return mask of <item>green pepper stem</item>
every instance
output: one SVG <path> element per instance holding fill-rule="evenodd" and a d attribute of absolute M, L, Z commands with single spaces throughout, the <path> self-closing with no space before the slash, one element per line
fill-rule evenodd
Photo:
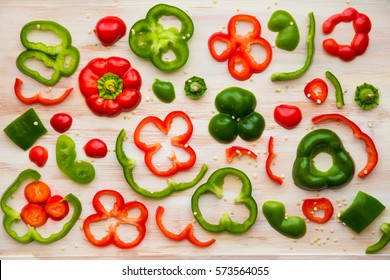
<path fill-rule="evenodd" d="M 98 85 L 99 97 L 106 99 L 113 100 L 115 100 L 119 94 L 121 94 L 123 90 L 123 80 L 118 76 L 110 72 L 108 72 L 102 77 L 98 80 Z"/>

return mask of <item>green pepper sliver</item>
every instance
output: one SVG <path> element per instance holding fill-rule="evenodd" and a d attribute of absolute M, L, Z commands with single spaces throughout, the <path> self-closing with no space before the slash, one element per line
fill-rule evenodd
<path fill-rule="evenodd" d="M 235 234 L 240 234 L 249 230 L 256 221 L 258 212 L 257 204 L 252 195 L 252 187 L 251 182 L 245 173 L 237 169 L 227 167 L 216 170 L 209 178 L 207 182 L 200 186 L 198 188 L 194 193 L 191 200 L 192 211 L 195 218 L 201 227 L 207 231 L 212 232 L 221 232 L 226 231 Z M 249 211 L 249 215 L 247 219 L 241 223 L 233 221 L 228 213 L 224 213 L 218 224 L 212 224 L 205 220 L 199 206 L 199 201 L 200 197 L 208 193 L 216 195 L 219 199 L 223 199 L 223 187 L 225 178 L 230 175 L 233 175 L 242 182 L 242 187 L 238 196 L 234 198 L 234 203 L 244 205 Z"/>
<path fill-rule="evenodd" d="M 335 89 L 336 94 L 336 104 L 337 108 L 342 108 L 344 105 L 344 100 L 343 91 L 340 83 L 336 76 L 334 76 L 334 74 L 329 71 L 326 71 L 325 76 L 326 74 L 327 79 L 331 82 Z"/>
<path fill-rule="evenodd" d="M 363 84 L 357 87 L 355 93 L 355 99 L 354 99 L 359 106 L 364 110 L 369 110 L 375 108 L 379 103 L 379 93 L 377 88 L 370 84 L 366 83 Z"/>
<path fill-rule="evenodd" d="M 382 230 L 382 235 L 378 242 L 370 246 L 366 249 L 366 253 L 368 254 L 375 253 L 379 251 L 385 247 L 390 241 L 390 223 L 383 222 L 380 227 L 381 232 Z"/>
<path fill-rule="evenodd" d="M 143 196 L 149 198 L 158 199 L 166 197 L 172 194 L 172 193 L 182 191 L 191 188 L 197 184 L 204 176 L 208 169 L 207 165 L 205 164 L 202 165 L 201 169 L 197 175 L 192 181 L 186 182 L 182 182 L 178 183 L 174 182 L 172 178 L 169 178 L 168 181 L 167 186 L 163 189 L 159 191 L 152 191 L 148 190 L 137 184 L 137 183 L 134 179 L 133 171 L 136 166 L 136 162 L 134 159 L 127 157 L 122 146 L 126 136 L 126 133 L 124 129 L 122 129 L 117 138 L 116 143 L 116 156 L 118 161 L 123 169 L 124 176 L 127 182 L 134 191 Z"/>
<path fill-rule="evenodd" d="M 20 236 L 13 228 L 13 224 L 20 222 L 21 218 L 19 212 L 8 205 L 8 201 L 10 198 L 26 180 L 31 180 L 35 182 L 39 181 L 41 175 L 36 171 L 32 169 L 27 169 L 22 171 L 10 186 L 6 189 L 1 198 L 1 208 L 4 213 L 3 224 L 5 231 L 15 240 L 21 243 L 29 243 L 35 240 L 40 243 L 46 243 L 44 244 L 52 243 L 66 236 L 78 220 L 82 211 L 82 206 L 78 198 L 71 193 L 65 196 L 64 199 L 73 206 L 73 212 L 72 216 L 59 232 L 52 234 L 47 237 L 42 236 L 35 227 L 27 225 L 28 229 L 24 235 Z"/>
<path fill-rule="evenodd" d="M 184 89 L 186 96 L 192 99 L 199 99 L 203 96 L 207 89 L 206 83 L 205 83 L 204 79 L 196 76 L 194 76 L 186 80 L 184 87 Z"/>

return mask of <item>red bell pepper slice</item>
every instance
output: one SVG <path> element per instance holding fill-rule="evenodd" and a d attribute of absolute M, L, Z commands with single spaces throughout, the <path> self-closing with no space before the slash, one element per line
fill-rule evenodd
<path fill-rule="evenodd" d="M 134 144 L 145 153 L 144 160 L 147 166 L 152 173 L 159 176 L 171 176 L 182 170 L 186 170 L 192 167 L 196 161 L 196 154 L 192 147 L 187 144 L 188 140 L 191 138 L 193 131 L 193 125 L 188 115 L 181 111 L 174 111 L 169 113 L 163 121 L 155 116 L 148 116 L 141 121 L 136 128 L 134 134 Z M 179 161 L 173 150 L 169 159 L 173 162 L 170 168 L 166 170 L 162 170 L 155 166 L 152 161 L 154 154 L 163 147 L 160 143 L 148 144 L 140 140 L 140 135 L 145 125 L 152 123 L 166 135 L 168 135 L 172 121 L 176 118 L 183 118 L 187 125 L 187 131 L 183 134 L 175 136 L 171 138 L 171 146 L 182 148 L 185 152 L 189 154 L 189 159 L 186 161 Z"/>
<path fill-rule="evenodd" d="M 271 169 L 272 160 L 276 155 L 274 152 L 273 147 L 273 143 L 274 137 L 272 136 L 271 135 L 268 144 L 268 154 L 266 162 L 266 172 L 270 179 L 276 182 L 281 185 L 282 185 L 283 181 L 283 178 L 276 175 L 275 175 Z"/>
<path fill-rule="evenodd" d="M 246 155 L 248 155 L 254 159 L 257 160 L 257 155 L 252 151 L 246 148 L 239 146 L 231 146 L 231 147 L 226 149 L 226 156 L 227 162 L 231 163 L 235 157 L 240 157 Z"/>
<path fill-rule="evenodd" d="M 367 157 L 367 162 L 365 166 L 358 174 L 359 178 L 363 178 L 370 174 L 377 164 L 378 162 L 378 153 L 374 142 L 369 135 L 368 135 L 361 130 L 358 125 L 357 125 L 352 121 L 344 116 L 340 114 L 322 114 L 324 115 L 319 115 L 312 118 L 312 122 L 315 124 L 324 120 L 332 120 L 341 121 L 348 125 L 353 131 L 354 136 L 361 139 L 365 142 L 365 149 L 367 153 L 368 159 Z"/>
<path fill-rule="evenodd" d="M 306 85 L 304 89 L 305 96 L 317 104 L 322 104 L 326 99 L 328 95 L 328 87 L 325 81 L 319 78 L 315 78 Z"/>
<path fill-rule="evenodd" d="M 312 198 L 306 199 L 303 201 L 302 208 L 303 213 L 307 219 L 313 222 L 319 223 L 322 224 L 328 222 L 332 217 L 334 212 L 334 208 L 330 200 L 326 198 L 322 197 L 323 198 Z M 316 215 L 316 212 L 320 212 L 318 211 L 322 212 L 322 216 L 320 216 Z"/>
<path fill-rule="evenodd" d="M 193 229 L 193 225 L 194 224 L 190 223 L 178 234 L 173 233 L 168 230 L 164 225 L 162 221 L 162 216 L 165 210 L 163 206 L 158 206 L 156 210 L 156 221 L 157 225 L 163 234 L 170 239 L 180 241 L 186 239 L 193 244 L 200 247 L 207 247 L 214 243 L 217 240 L 213 239 L 203 242 L 198 239 L 194 236 Z"/>
<path fill-rule="evenodd" d="M 228 24 L 228 33 L 219 32 L 212 34 L 208 41 L 208 45 L 211 56 L 216 60 L 220 62 L 228 61 L 228 67 L 229 71 L 234 78 L 238 80 L 246 80 L 251 77 L 253 73 L 259 73 L 265 70 L 271 62 L 272 56 L 272 48 L 268 41 L 261 37 L 261 26 L 259 21 L 253 16 L 242 14 L 232 16 Z M 251 49 L 252 45 L 258 45 L 264 49 L 267 54 L 263 62 L 257 62 L 251 54 Z M 236 27 L 239 21 L 248 22 L 253 25 L 253 30 L 245 35 L 237 34 Z M 218 42 L 226 43 L 227 47 L 222 53 L 218 54 L 215 45 Z M 241 68 L 237 67 L 239 65 L 243 66 Z"/>
<path fill-rule="evenodd" d="M 145 236 L 146 230 L 146 222 L 148 218 L 148 211 L 144 204 L 137 201 L 133 201 L 125 203 L 122 195 L 116 191 L 112 190 L 101 190 L 95 194 L 92 204 L 97 213 L 88 216 L 84 221 L 83 226 L 83 230 L 88 241 L 95 246 L 102 247 L 112 244 L 120 248 L 125 249 L 131 248 L 139 245 Z M 110 218 L 115 218 L 116 222 L 112 223 L 107 230 L 108 233 L 101 239 L 96 239 L 91 230 L 90 225 L 93 223 L 108 219 Z M 129 242 L 125 242 L 118 236 L 117 229 L 122 224 L 134 225 L 138 229 L 139 235 L 135 239 Z M 113 196 L 116 200 L 111 210 L 107 210 L 101 202 L 100 198 L 106 195 Z M 136 208 L 140 211 L 140 215 L 136 218 L 128 217 L 128 212 L 135 208 Z"/>
<path fill-rule="evenodd" d="M 21 79 L 17 78 L 15 79 L 14 90 L 15 94 L 18 99 L 25 104 L 30 105 L 37 103 L 39 103 L 43 105 L 54 105 L 60 103 L 66 99 L 69 95 L 73 89 L 74 88 L 70 88 L 66 90 L 63 94 L 56 98 L 46 98 L 42 96 L 40 92 L 35 93 L 34 96 L 28 97 L 23 96 L 21 89 L 23 82 Z"/>

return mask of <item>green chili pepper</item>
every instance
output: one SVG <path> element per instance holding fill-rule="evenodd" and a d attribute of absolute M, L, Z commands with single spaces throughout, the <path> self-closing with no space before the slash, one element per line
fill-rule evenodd
<path fill-rule="evenodd" d="M 338 80 L 330 71 L 326 71 L 326 76 L 331 82 L 335 89 L 336 93 L 336 105 L 338 108 L 342 108 L 344 105 L 344 100 L 343 91 L 341 86 Z"/>
<path fill-rule="evenodd" d="M 196 185 L 204 176 L 208 169 L 207 165 L 204 164 L 196 177 L 192 181 L 176 183 L 170 178 L 165 188 L 159 191 L 150 191 L 137 184 L 134 179 L 133 171 L 136 166 L 136 162 L 133 158 L 128 158 L 125 153 L 123 147 L 123 143 L 126 136 L 126 133 L 124 129 L 122 129 L 117 138 L 116 143 L 116 156 L 118 161 L 122 167 L 125 178 L 128 183 L 133 190 L 139 194 L 149 198 L 157 199 L 166 197 L 175 192 L 183 191 L 192 187 Z"/>
<path fill-rule="evenodd" d="M 297 153 L 292 172 L 294 183 L 299 187 L 306 190 L 319 190 L 327 188 L 340 188 L 349 182 L 353 177 L 355 169 L 353 160 L 344 147 L 341 140 L 335 132 L 327 129 L 319 129 L 311 132 L 304 136 L 297 148 Z M 321 171 L 315 166 L 314 159 L 319 153 L 327 153 L 332 157 L 333 165 L 326 171 Z"/>
<path fill-rule="evenodd" d="M 355 95 L 355 100 L 358 105 L 363 109 L 365 110 L 369 110 L 375 108 L 379 103 L 379 93 L 377 88 L 370 84 L 364 83 L 356 88 Z"/>
<path fill-rule="evenodd" d="M 85 161 L 75 160 L 77 155 L 74 142 L 68 135 L 62 135 L 58 137 L 56 145 L 56 158 L 57 164 L 60 170 L 72 180 L 77 183 L 82 184 L 87 184 L 93 181 L 95 177 L 95 169 L 92 164 Z"/>
<path fill-rule="evenodd" d="M 268 22 L 268 29 L 274 32 L 278 32 L 278 34 L 275 41 L 275 45 L 279 48 L 289 51 L 293 51 L 298 45 L 300 40 L 300 36 L 298 27 L 294 19 L 291 14 L 286 11 L 282 10 L 276 10 L 271 16 Z"/>
<path fill-rule="evenodd" d="M 158 4 L 149 10 L 145 18 L 138 21 L 134 24 L 130 30 L 129 37 L 129 44 L 131 49 L 137 56 L 150 59 L 154 66 L 163 71 L 172 71 L 180 68 L 187 62 L 189 55 L 189 48 L 187 42 L 192 36 L 194 31 L 194 26 L 190 17 L 182 10 L 176 7 L 164 4 Z M 176 17 L 181 23 L 181 29 L 179 30 L 174 27 L 165 28 L 159 21 L 162 17 Z M 164 57 L 170 51 L 176 56 L 170 60 Z"/>
<path fill-rule="evenodd" d="M 165 103 L 171 103 L 176 98 L 175 91 L 173 84 L 171 82 L 163 81 L 156 79 L 152 86 L 152 89 L 157 98 L 161 101 Z"/>
<path fill-rule="evenodd" d="M 368 254 L 375 253 L 379 251 L 385 247 L 390 241 L 390 223 L 383 222 L 380 227 L 380 229 L 382 232 L 383 233 L 381 237 L 378 242 L 370 246 L 366 249 L 366 253 Z"/>
<path fill-rule="evenodd" d="M 202 97 L 206 91 L 207 89 L 205 81 L 201 78 L 196 76 L 194 76 L 186 80 L 184 87 L 185 92 L 187 97 L 194 99 L 198 99 Z"/>
<path fill-rule="evenodd" d="M 249 230 L 255 222 L 257 218 L 258 211 L 256 202 L 252 196 L 252 186 L 250 180 L 245 173 L 237 169 L 228 167 L 219 169 L 210 176 L 207 182 L 200 186 L 194 193 L 191 200 L 192 211 L 195 218 L 201 227 L 207 231 L 212 232 L 221 232 L 226 231 L 235 234 L 243 233 Z M 218 224 L 212 224 L 205 220 L 199 207 L 199 200 L 202 195 L 209 193 L 216 195 L 219 199 L 223 199 L 223 187 L 225 178 L 230 175 L 233 175 L 242 182 L 242 187 L 238 196 L 234 199 L 234 203 L 244 205 L 249 211 L 249 217 L 241 223 L 235 222 L 233 221 L 228 213 L 224 213 Z"/>
<path fill-rule="evenodd" d="M 307 15 L 309 16 L 310 24 L 307 39 L 306 41 L 307 45 L 307 57 L 305 63 L 303 67 L 295 71 L 291 72 L 283 72 L 279 73 L 279 72 L 272 74 L 271 79 L 272 81 L 276 81 L 289 80 L 296 79 L 302 76 L 306 73 L 310 66 L 311 66 L 314 55 L 315 49 L 315 31 L 316 27 L 315 20 L 313 12 L 311 12 Z"/>
<path fill-rule="evenodd" d="M 47 130 L 43 124 L 33 108 L 32 107 L 13 121 L 3 130 L 8 137 L 17 145 L 24 150 L 27 150 L 32 147 L 35 142 L 42 136 L 47 133 Z"/>
<path fill-rule="evenodd" d="M 339 218 L 342 222 L 357 233 L 359 233 L 365 229 L 368 226 L 384 211 L 385 207 L 380 201 L 365 192 L 359 191 L 355 198 L 353 202 L 346 210 L 342 212 Z"/>
<path fill-rule="evenodd" d="M 1 208 L 4 213 L 3 224 L 5 231 L 15 240 L 21 243 L 29 243 L 35 240 L 40 243 L 52 243 L 66 236 L 78 220 L 82 210 L 81 204 L 78 198 L 72 194 L 69 194 L 63 198 L 73 206 L 73 214 L 69 221 L 65 223 L 62 229 L 58 232 L 46 237 L 42 236 L 37 230 L 36 228 L 28 225 L 28 230 L 24 235 L 20 236 L 14 229 L 13 225 L 21 221 L 20 213 L 11 207 L 8 203 L 9 198 L 18 190 L 25 180 L 32 180 L 35 182 L 39 181 L 41 175 L 37 171 L 30 169 L 26 169 L 20 173 L 13 183 L 6 189 L 1 198 Z"/>
<path fill-rule="evenodd" d="M 284 204 L 280 202 L 276 201 L 266 201 L 262 207 L 262 211 L 267 220 L 272 227 L 277 231 L 283 235 L 288 237 L 297 239 L 303 237 L 306 232 L 306 224 L 304 219 L 300 217 L 296 216 L 290 216 L 286 217 L 286 213 Z"/>

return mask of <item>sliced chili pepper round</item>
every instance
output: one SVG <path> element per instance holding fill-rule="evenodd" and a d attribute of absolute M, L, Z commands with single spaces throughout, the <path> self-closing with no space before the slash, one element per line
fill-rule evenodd
<path fill-rule="evenodd" d="M 306 85 L 304 89 L 305 96 L 309 99 L 315 103 L 320 105 L 321 104 L 325 101 L 328 95 L 328 87 L 326 83 L 323 79 L 317 78 L 315 78 Z"/>
<path fill-rule="evenodd" d="M 313 222 L 320 223 L 325 223 L 329 221 L 332 217 L 334 212 L 334 208 L 330 200 L 326 198 L 322 197 L 320 198 L 309 198 L 304 200 L 302 204 L 302 209 L 303 213 L 307 219 Z M 320 212 L 320 215 L 318 215 L 318 212 Z"/>

